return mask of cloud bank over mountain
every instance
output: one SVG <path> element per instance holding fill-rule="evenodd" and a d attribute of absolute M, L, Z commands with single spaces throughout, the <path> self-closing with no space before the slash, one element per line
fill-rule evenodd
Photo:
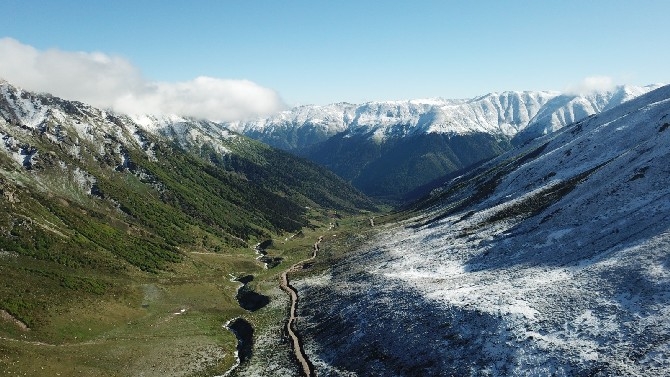
<path fill-rule="evenodd" d="M 125 58 L 98 52 L 74 52 L 57 49 L 40 50 L 11 38 L 0 38 L 0 77 L 29 90 L 51 93 L 66 99 L 82 101 L 98 107 L 110 108 L 120 112 L 129 113 L 175 114 L 198 117 L 218 121 L 232 121 L 271 114 L 284 108 L 284 103 L 277 92 L 248 80 L 226 79 L 202 76 L 183 82 L 156 82 L 144 78 L 138 67 Z"/>
<path fill-rule="evenodd" d="M 598 92 L 609 91 L 613 90 L 617 85 L 612 77 L 606 76 L 590 76 L 585 78 L 580 82 L 576 84 L 569 85 L 565 90 L 565 94 L 578 95 L 582 95 L 589 94 L 594 92 Z"/>

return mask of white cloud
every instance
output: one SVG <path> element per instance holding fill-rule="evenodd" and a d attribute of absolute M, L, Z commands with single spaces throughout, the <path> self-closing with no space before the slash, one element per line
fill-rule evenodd
<path fill-rule="evenodd" d="M 198 77 L 189 81 L 172 83 L 164 82 L 151 82 L 142 77 L 141 71 L 126 59 L 97 52 L 71 52 L 54 49 L 41 51 L 11 38 L 0 38 L 0 76 L 11 83 L 28 90 L 50 93 L 66 99 L 75 100 L 125 113 L 177 114 L 221 121 L 229 121 L 270 114 L 285 107 L 277 92 L 247 80 L 236 80 L 207 77 Z"/>
<path fill-rule="evenodd" d="M 616 86 L 614 79 L 608 76 L 591 76 L 583 79 L 580 83 L 568 86 L 565 91 L 566 93 L 571 94 L 579 95 L 580 94 L 586 94 L 598 91 L 605 91 L 614 89 Z"/>

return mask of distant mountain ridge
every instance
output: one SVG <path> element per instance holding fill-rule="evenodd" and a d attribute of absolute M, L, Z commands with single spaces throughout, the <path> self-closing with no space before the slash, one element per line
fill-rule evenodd
<path fill-rule="evenodd" d="M 510 148 L 627 101 L 653 89 L 659 85 L 642 86 L 620 86 L 610 90 L 580 95 L 546 91 L 493 93 L 470 99 L 423 99 L 404 101 L 371 102 L 359 105 L 343 103 L 320 106 L 302 106 L 265 118 L 245 122 L 219 123 L 172 115 L 160 116 L 144 115 L 128 116 L 102 110 L 100 115 L 128 125 L 128 132 L 115 135 L 122 140 L 139 142 L 149 156 L 152 152 L 150 143 L 145 146 L 144 135 L 151 135 L 171 142 L 211 162 L 223 163 L 219 157 L 233 151 L 232 156 L 246 153 L 250 148 L 236 147 L 250 142 L 236 135 L 237 132 L 311 160 L 334 172 L 368 195 L 396 203 L 414 200 L 423 187 L 446 175 L 497 155 Z M 35 110 L 29 117 L 36 117 L 35 123 L 47 115 Z"/>
<path fill-rule="evenodd" d="M 422 99 L 403 101 L 385 101 L 360 104 L 340 103 L 321 106 L 313 105 L 299 106 L 272 116 L 253 120 L 225 123 L 226 127 L 285 150 L 301 150 L 342 132 L 357 134 L 366 134 L 380 141 L 389 138 L 428 133 L 451 134 L 489 133 L 512 137 L 528 128 L 530 134 L 547 133 L 585 117 L 613 107 L 654 89 L 661 85 L 637 86 L 624 85 L 605 91 L 598 91 L 585 94 L 565 94 L 555 91 L 535 91 L 491 93 L 470 99 Z"/>
<path fill-rule="evenodd" d="M 620 86 L 609 90 L 577 95 L 546 91 L 537 91 L 492 93 L 471 99 L 429 99 L 402 101 L 369 102 L 360 105 L 341 103 L 322 106 L 302 106 L 268 117 L 249 121 L 226 123 L 226 127 L 268 144 L 308 158 L 330 169 L 368 195 L 396 203 L 414 200 L 422 187 L 441 177 L 497 155 L 517 145 L 559 129 L 586 117 L 614 107 L 658 87 L 652 85 L 643 87 L 633 86 Z"/>

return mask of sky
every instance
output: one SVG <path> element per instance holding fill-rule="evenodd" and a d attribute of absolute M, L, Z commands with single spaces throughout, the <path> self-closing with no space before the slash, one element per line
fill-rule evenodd
<path fill-rule="evenodd" d="M 219 120 L 231 120 L 266 115 L 294 105 L 430 98 L 469 98 L 488 93 L 510 90 L 545 90 L 578 91 L 620 84 L 644 85 L 655 83 L 670 83 L 668 28 L 670 1 L 570 0 L 505 1 L 393 0 L 208 0 L 112 0 L 1 0 L 0 5 L 0 77 L 26 89 L 45 92 L 125 112 L 179 113 Z"/>

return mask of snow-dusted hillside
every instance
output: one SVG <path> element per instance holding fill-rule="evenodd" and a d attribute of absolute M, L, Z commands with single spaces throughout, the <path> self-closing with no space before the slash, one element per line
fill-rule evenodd
<path fill-rule="evenodd" d="M 123 151 L 133 146 L 142 148 L 148 155 L 152 157 L 152 142 L 146 136 L 150 135 L 169 141 L 175 141 L 185 149 L 197 148 L 206 144 L 219 153 L 227 153 L 235 134 L 213 122 L 177 116 L 166 116 L 158 117 L 147 115 L 127 116 L 95 108 L 79 102 L 67 101 L 49 95 L 37 94 L 20 89 L 0 80 L 0 114 L 9 121 L 5 126 L 0 125 L 0 131 L 3 136 L 5 150 L 17 159 L 26 157 L 26 151 L 21 152 L 18 147 L 13 146 L 14 140 L 21 138 L 20 133 L 29 134 L 38 133 L 55 143 L 65 143 L 72 157 L 81 158 L 82 147 L 87 154 L 99 157 L 116 158 L 120 161 L 126 158 Z"/>
<path fill-rule="evenodd" d="M 499 376 L 582 375 L 605 376 L 670 376 L 670 176 L 670 85 L 588 118 L 506 154 L 447 184 L 422 203 L 415 217 L 400 225 L 393 225 L 322 276 L 294 283 L 303 296 L 300 329 L 305 334 L 307 351 L 322 375 L 440 376 L 445 375 Z"/>
<path fill-rule="evenodd" d="M 10 181 L 21 180 L 28 186 L 39 185 L 43 191 L 77 198 L 106 196 L 100 191 L 104 182 L 114 190 L 118 188 L 115 184 L 127 178 L 124 174 L 132 176 L 164 194 L 169 174 L 187 174 L 189 169 L 197 170 L 193 177 L 209 174 L 206 178 L 216 177 L 218 184 L 232 184 L 230 191 L 243 190 L 248 200 L 237 199 L 236 204 L 248 206 L 253 213 L 257 208 L 253 204 L 279 194 L 293 201 L 296 209 L 303 212 L 306 205 L 331 205 L 335 208 L 354 207 L 345 196 L 352 198 L 364 208 L 371 203 L 347 184 L 324 169 L 231 131 L 214 122 L 178 116 L 124 115 L 100 109 L 75 101 L 68 101 L 49 95 L 26 91 L 0 80 L 0 177 L 11 175 Z M 175 164 L 185 164 L 178 173 Z M 286 218 L 278 210 L 276 216 Z"/>
<path fill-rule="evenodd" d="M 128 117 L 135 123 L 140 126 L 145 130 L 175 141 L 183 148 L 187 150 L 200 148 L 204 145 L 210 146 L 218 153 L 229 153 L 230 140 L 234 139 L 238 136 L 234 133 L 214 122 L 192 118 L 173 115 L 169 116 L 136 115 Z"/>
<path fill-rule="evenodd" d="M 421 133 L 467 134 L 480 132 L 505 135 L 510 137 L 527 128 L 529 132 L 526 136 L 534 136 L 558 129 L 577 120 L 615 106 L 657 87 L 653 86 L 639 87 L 621 86 L 612 90 L 581 95 L 563 94 L 556 92 L 513 92 L 493 93 L 472 99 L 462 100 L 429 99 L 423 100 L 372 102 L 358 105 L 343 103 L 322 106 L 302 106 L 265 118 L 242 122 L 233 122 L 225 125 L 231 129 L 258 139 L 276 147 L 289 150 L 299 150 L 324 140 L 338 133 L 347 131 L 353 134 L 368 134 L 379 140 Z"/>

